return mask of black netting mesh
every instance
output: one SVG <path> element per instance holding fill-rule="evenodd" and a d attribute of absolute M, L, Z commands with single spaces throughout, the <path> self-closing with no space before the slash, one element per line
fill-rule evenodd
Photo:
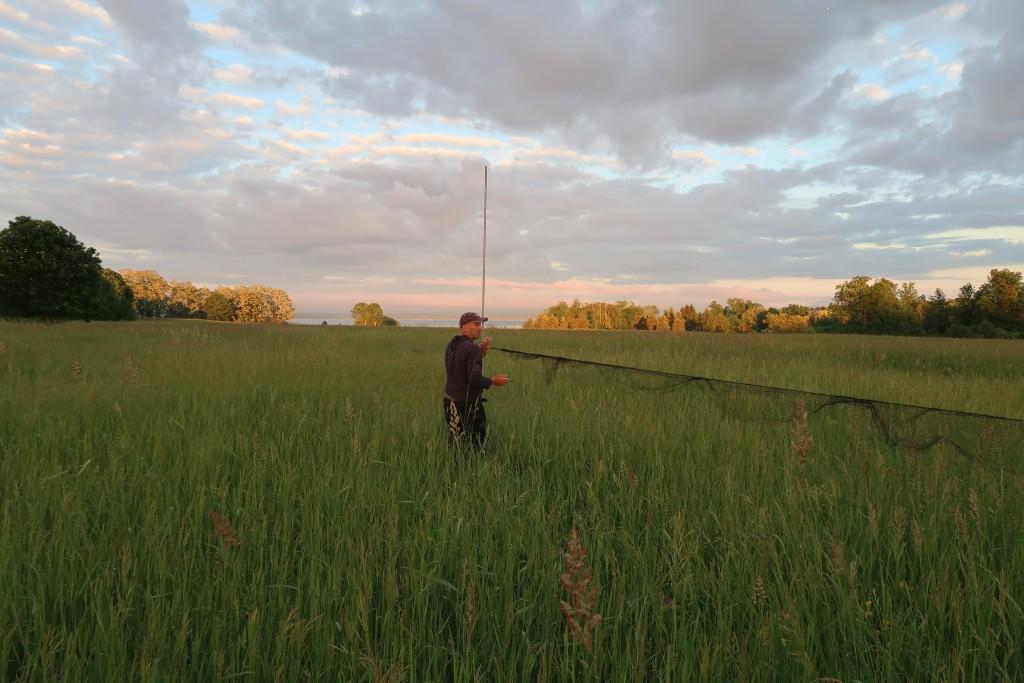
<path fill-rule="evenodd" d="M 712 402 L 725 412 L 741 420 L 785 423 L 804 412 L 809 419 L 835 420 L 846 423 L 854 430 L 861 431 L 869 427 L 890 447 L 922 452 L 938 446 L 948 447 L 960 455 L 987 466 L 1023 475 L 1021 457 L 1024 453 L 1024 420 L 838 395 L 833 395 L 694 376 L 501 348 L 494 349 L 524 359 L 544 362 L 546 380 L 553 381 L 562 367 L 574 366 L 602 373 L 604 379 L 625 389 L 652 392 L 671 392 L 685 389 Z"/>

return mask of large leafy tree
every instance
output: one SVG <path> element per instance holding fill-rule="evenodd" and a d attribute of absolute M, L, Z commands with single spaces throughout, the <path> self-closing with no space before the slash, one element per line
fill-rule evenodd
<path fill-rule="evenodd" d="M 235 307 L 231 299 L 221 291 L 218 290 L 211 293 L 206 299 L 201 310 L 207 319 L 217 321 L 231 321 L 235 314 Z"/>
<path fill-rule="evenodd" d="M 980 286 L 975 295 L 976 302 L 982 314 L 996 326 L 1008 330 L 1024 329 L 1024 280 L 1021 272 L 1015 272 L 1008 269 L 992 269 L 987 282 Z"/>
<path fill-rule="evenodd" d="M 970 283 L 965 283 L 960 289 L 958 295 L 954 301 L 954 317 L 957 324 L 965 326 L 970 326 L 980 322 L 980 310 L 977 304 L 976 295 L 973 285 Z"/>
<path fill-rule="evenodd" d="M 81 243 L 72 233 L 48 220 L 40 220 L 25 216 L 19 216 L 9 222 L 8 228 L 0 232 L 0 315 L 20 317 L 67 318 L 94 318 L 95 298 L 102 279 L 100 261 L 96 250 Z"/>
<path fill-rule="evenodd" d="M 137 317 L 134 305 L 134 296 L 132 291 L 120 274 L 113 270 L 103 268 L 94 299 L 92 309 L 94 317 L 101 320 L 133 320 Z"/>
<path fill-rule="evenodd" d="M 867 276 L 857 276 L 837 286 L 833 301 L 833 308 L 839 321 L 857 330 L 862 330 L 867 328 L 871 318 L 870 284 L 871 278 Z"/>
<path fill-rule="evenodd" d="M 879 278 L 873 281 L 868 276 L 857 276 L 836 287 L 836 291 L 831 308 L 838 321 L 851 331 L 872 333 L 911 334 L 920 332 L 925 303 L 917 293 L 913 283 L 908 283 L 900 287 L 894 282 L 885 278 Z"/>
<path fill-rule="evenodd" d="M 170 285 L 156 270 L 144 270 L 124 269 L 119 272 L 132 290 L 134 295 L 136 308 L 140 317 L 147 318 L 161 318 L 167 316 L 170 308 Z"/>
<path fill-rule="evenodd" d="M 210 290 L 204 287 L 198 287 L 187 281 L 179 281 L 171 279 L 168 283 L 168 317 L 182 318 L 187 317 L 195 317 L 202 309 L 206 299 L 211 294 Z"/>
<path fill-rule="evenodd" d="M 351 310 L 352 317 L 356 325 L 378 327 L 384 323 L 384 314 L 380 305 L 376 303 L 371 303 L 359 302 Z"/>
<path fill-rule="evenodd" d="M 729 332 L 731 328 L 730 322 L 723 307 L 715 301 L 711 301 L 705 310 L 700 316 L 703 331 L 708 332 Z"/>
<path fill-rule="evenodd" d="M 683 320 L 685 330 L 697 330 L 698 314 L 695 308 L 692 304 L 687 304 L 679 309 L 679 315 Z"/>
<path fill-rule="evenodd" d="M 758 329 L 759 321 L 759 317 L 765 309 L 762 305 L 750 300 L 735 297 L 727 299 L 725 312 L 726 316 L 732 319 L 731 322 L 736 330 L 740 332 L 749 332 Z"/>
<path fill-rule="evenodd" d="M 951 309 L 944 292 L 940 289 L 936 289 L 934 294 L 927 302 L 925 309 L 923 320 L 923 329 L 928 334 L 944 334 L 950 325 Z"/>

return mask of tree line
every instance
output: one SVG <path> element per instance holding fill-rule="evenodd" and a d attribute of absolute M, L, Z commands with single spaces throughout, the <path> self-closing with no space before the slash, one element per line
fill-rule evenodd
<path fill-rule="evenodd" d="M 666 331 L 677 332 L 697 331 L 720 332 L 744 332 L 761 331 L 792 332 L 809 331 L 810 321 L 816 316 L 824 315 L 828 312 L 794 304 L 780 309 L 767 307 L 747 299 L 729 298 L 724 306 L 713 300 L 702 312 L 692 304 L 662 310 L 652 305 L 640 305 L 627 301 L 582 303 L 577 299 L 571 303 L 561 302 L 545 310 L 537 316 L 526 320 L 523 328 L 534 329 L 586 329 Z"/>
<path fill-rule="evenodd" d="M 0 316 L 20 318 L 107 320 L 129 320 L 139 318 L 187 317 L 240 322 L 286 321 L 294 317 L 294 308 L 288 295 L 281 290 L 259 285 L 210 289 L 175 280 L 167 281 L 154 270 L 113 270 L 103 267 L 96 249 L 83 245 L 70 231 L 50 221 L 21 216 L 9 221 L 8 228 L 0 232 Z"/>
<path fill-rule="evenodd" d="M 743 298 L 729 298 L 724 306 L 713 300 L 702 312 L 689 303 L 677 309 L 635 304 L 627 301 L 582 303 L 578 300 L 558 303 L 526 321 L 523 328 L 538 329 L 630 329 L 654 331 L 752 332 L 798 333 L 825 332 L 1003 338 L 1024 338 L 1024 285 L 1021 273 L 1003 269 L 992 269 L 986 282 L 976 288 L 970 283 L 964 285 L 955 298 L 949 298 L 939 289 L 930 297 L 919 294 L 913 281 L 899 284 L 886 278 L 855 277 L 838 285 L 831 305 L 815 307 L 793 304 L 781 308 L 769 307 Z"/>
<path fill-rule="evenodd" d="M 282 290 L 262 285 L 248 285 L 231 287 L 223 286 L 212 290 L 187 281 L 167 280 L 155 270 L 139 270 L 126 269 L 118 271 L 134 294 L 136 309 L 141 318 L 197 318 L 221 321 L 246 322 L 284 322 L 294 317 L 294 307 L 288 294 Z"/>
<path fill-rule="evenodd" d="M 948 298 L 942 290 L 937 288 L 931 297 L 918 293 L 913 282 L 898 284 L 885 278 L 872 279 L 866 276 L 858 276 L 838 286 L 832 306 L 836 314 L 830 325 L 842 331 L 882 334 L 939 335 L 961 337 L 1024 338 L 1024 281 L 1021 273 L 1005 269 L 991 269 L 987 281 L 976 288 L 970 282 L 961 287 L 956 297 Z"/>

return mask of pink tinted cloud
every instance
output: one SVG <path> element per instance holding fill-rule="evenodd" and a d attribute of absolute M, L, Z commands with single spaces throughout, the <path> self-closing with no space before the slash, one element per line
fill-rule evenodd
<path fill-rule="evenodd" d="M 521 318 L 535 314 L 559 301 L 570 301 L 577 298 L 584 302 L 628 300 L 638 304 L 677 308 L 690 303 L 702 310 L 712 299 L 724 304 L 730 296 L 752 300 L 764 305 L 780 307 L 789 304 L 824 305 L 830 302 L 837 286 L 843 279 L 800 277 L 777 277 L 761 279 L 725 279 L 686 283 L 642 283 L 629 281 L 621 277 L 616 279 L 602 280 L 569 279 L 553 281 L 528 281 L 489 279 L 487 283 L 486 312 L 494 317 Z M 375 301 L 392 314 L 456 312 L 479 309 L 481 289 L 479 277 L 461 278 L 419 278 L 407 280 L 350 278 L 302 288 L 288 288 L 298 311 L 337 312 L 346 317 L 352 305 L 359 301 Z M 980 267 L 968 272 L 937 272 L 915 282 L 919 293 L 930 296 L 937 287 L 952 297 L 965 282 L 981 283 L 985 278 L 964 277 L 981 273 Z"/>
<path fill-rule="evenodd" d="M 825 303 L 830 299 L 838 280 L 791 278 L 782 280 L 716 281 L 701 283 L 634 283 L 623 279 L 595 280 L 569 279 L 553 281 L 528 281 L 489 279 L 487 283 L 487 311 L 497 316 L 519 317 L 534 314 L 562 300 L 605 301 L 629 300 L 637 303 L 677 308 L 690 302 L 702 309 L 712 299 L 724 303 L 730 296 L 752 299 L 769 306 L 793 303 Z M 345 314 L 356 301 L 376 301 L 387 311 L 403 313 L 451 311 L 480 308 L 480 278 L 422 278 L 388 283 L 355 280 L 332 282 L 302 289 L 294 288 L 289 290 L 299 310 L 331 311 L 336 309 Z"/>

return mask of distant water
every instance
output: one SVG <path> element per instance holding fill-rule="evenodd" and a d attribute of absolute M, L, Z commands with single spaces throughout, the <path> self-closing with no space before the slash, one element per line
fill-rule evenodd
<path fill-rule="evenodd" d="M 405 327 L 432 327 L 453 328 L 457 327 L 457 320 L 443 319 L 404 319 L 398 318 L 399 325 Z M 354 324 L 351 318 L 346 319 L 326 318 L 295 318 L 288 322 L 293 324 L 308 325 L 319 325 L 326 321 L 330 325 L 341 325 L 350 326 Z M 485 328 L 515 329 L 522 328 L 523 320 L 495 320 L 485 323 Z"/>

